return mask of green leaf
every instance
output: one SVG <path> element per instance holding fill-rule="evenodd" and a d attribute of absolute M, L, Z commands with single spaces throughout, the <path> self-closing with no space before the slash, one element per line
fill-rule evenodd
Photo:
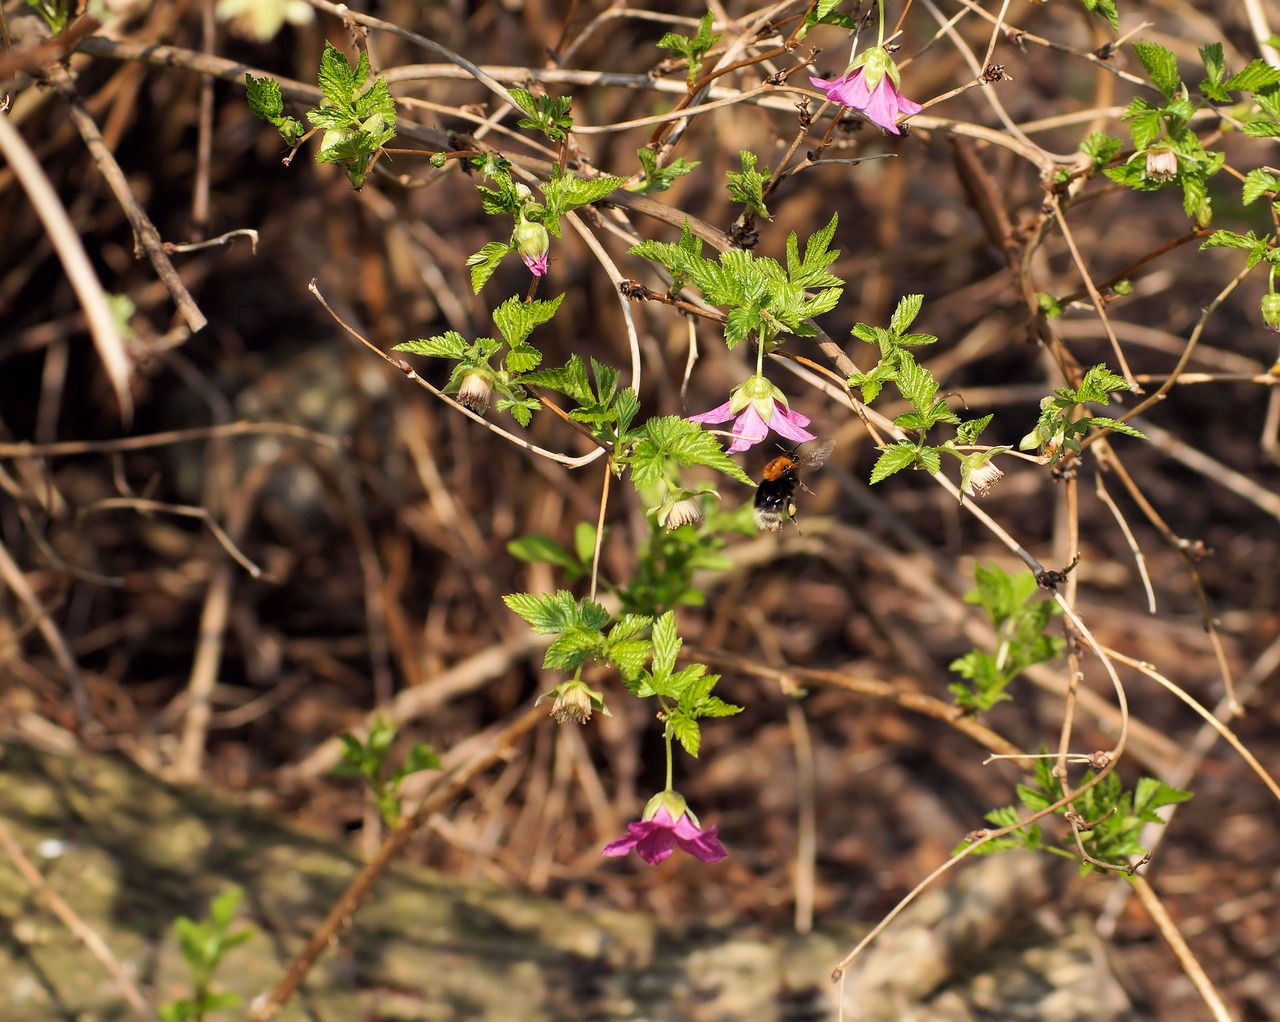
<path fill-rule="evenodd" d="M 527 593 L 504 594 L 503 600 L 509 608 L 526 620 L 536 634 L 552 634 L 564 631 L 575 624 L 579 617 L 577 604 L 572 594 L 566 590 L 559 590 L 555 593 L 538 596 Z"/>
<path fill-rule="evenodd" d="M 535 327 L 547 322 L 554 317 L 565 295 L 562 294 L 551 300 L 523 301 L 520 297 L 514 296 L 503 302 L 493 313 L 493 320 L 503 337 L 513 348 L 524 342 Z"/>
<path fill-rule="evenodd" d="M 632 467 L 635 484 L 639 487 L 649 486 L 656 482 L 664 472 L 666 458 L 675 459 L 683 468 L 701 464 L 750 485 L 752 481 L 737 463 L 725 454 L 719 440 L 696 423 L 677 416 L 651 418 L 645 425 L 645 437 L 634 446 Z"/>
<path fill-rule="evenodd" d="M 636 150 L 643 172 L 643 180 L 635 184 L 627 186 L 630 190 L 638 194 L 655 194 L 669 189 L 676 178 L 687 175 L 700 165 L 699 161 L 690 162 L 681 157 L 675 159 L 664 167 L 658 165 L 656 152 L 646 146 Z"/>
<path fill-rule="evenodd" d="M 756 171 L 757 155 L 749 151 L 740 151 L 743 172 L 726 172 L 729 194 L 732 200 L 743 205 L 748 213 L 759 216 L 767 220 L 771 217 L 764 202 L 763 191 L 771 172 L 768 167 L 760 171 Z"/>
<path fill-rule="evenodd" d="M 563 367 L 540 369 L 525 375 L 520 381 L 526 385 L 542 387 L 565 394 L 581 404 L 591 403 L 594 399 L 587 377 L 586 367 L 581 358 L 575 353 Z"/>
<path fill-rule="evenodd" d="M 571 582 L 582 576 L 584 569 L 580 560 L 549 537 L 543 534 L 529 534 L 509 541 L 506 546 L 507 552 L 517 559 L 527 563 L 544 563 L 553 565 L 562 569 Z"/>
<path fill-rule="evenodd" d="M 1087 11 L 1097 14 L 1107 19 L 1115 30 L 1119 31 L 1119 20 L 1115 0 L 1082 0 L 1083 5 Z"/>
<path fill-rule="evenodd" d="M 672 734 L 684 749 L 686 753 L 692 757 L 697 758 L 700 746 L 700 728 L 696 721 L 682 713 L 677 711 L 671 714 L 668 720 L 668 727 Z"/>
<path fill-rule="evenodd" d="M 924 298 L 923 294 L 911 294 L 905 296 L 899 301 L 891 318 L 890 329 L 894 334 L 900 335 L 906 332 L 921 310 Z"/>
<path fill-rule="evenodd" d="M 1133 801 L 1133 809 L 1137 818 L 1148 823 L 1165 823 L 1164 819 L 1157 814 L 1157 810 L 1165 806 L 1184 802 L 1190 799 L 1194 793 L 1172 787 L 1157 779 L 1147 777 L 1139 778 Z"/>
<path fill-rule="evenodd" d="M 1266 87 L 1280 83 L 1280 69 L 1272 66 L 1260 59 L 1254 59 L 1244 69 L 1229 79 L 1224 84 L 1224 88 L 1229 91 L 1237 91 L 1256 92 Z"/>
<path fill-rule="evenodd" d="M 1198 50 L 1205 67 L 1206 77 L 1200 84 L 1201 91 L 1209 98 L 1217 102 L 1230 102 L 1230 97 L 1222 86 L 1225 74 L 1225 64 L 1224 49 L 1222 43 L 1209 43 Z"/>
<path fill-rule="evenodd" d="M 354 70 L 348 61 L 347 57 L 326 39 L 318 73 L 318 85 L 329 104 L 340 109 L 350 109 L 356 93 L 368 75 L 369 65 L 367 53 L 361 52 Z"/>
<path fill-rule="evenodd" d="M 659 48 L 665 49 L 685 57 L 688 63 L 687 80 L 691 85 L 701 74 L 702 60 L 721 36 L 711 32 L 714 19 L 713 13 L 709 10 L 700 21 L 697 33 L 692 37 L 686 37 L 674 32 L 665 33 L 657 44 Z"/>
<path fill-rule="evenodd" d="M 1092 417 L 1087 420 L 1090 425 L 1100 428 L 1105 428 L 1117 433 L 1146 440 L 1146 435 L 1134 427 L 1124 422 L 1112 418 L 1102 417 Z"/>
<path fill-rule="evenodd" d="M 1259 119 L 1244 123 L 1243 133 L 1249 137 L 1262 138 L 1280 137 L 1280 121 L 1267 119 Z"/>
<path fill-rule="evenodd" d="M 283 114 L 283 101 L 279 83 L 274 79 L 266 76 L 255 78 L 252 74 L 246 73 L 246 100 L 250 110 L 257 118 L 273 122 Z"/>
<path fill-rule="evenodd" d="M 1097 364 L 1088 370 L 1074 395 L 1076 403 L 1107 403 L 1110 393 L 1130 390 L 1129 384 L 1121 377 L 1110 371 L 1105 364 Z"/>
<path fill-rule="evenodd" d="M 431 338 L 406 341 L 394 346 L 392 350 L 412 353 L 424 356 L 457 359 L 465 358 L 470 347 L 464 338 L 456 331 L 451 330 Z"/>
<path fill-rule="evenodd" d="M 471 282 L 474 293 L 478 293 L 492 276 L 503 259 L 514 250 L 511 245 L 496 241 L 486 243 L 482 249 L 467 258 L 466 265 L 471 267 Z"/>
<path fill-rule="evenodd" d="M 881 448 L 882 452 L 871 472 L 870 483 L 874 485 L 897 472 L 914 465 L 917 460 L 917 448 L 907 441 L 899 441 L 896 445 Z"/>
<path fill-rule="evenodd" d="M 1091 134 L 1080 146 L 1080 150 L 1091 159 L 1096 172 L 1114 159 L 1123 148 L 1123 143 L 1120 139 L 1099 131 Z"/>
<path fill-rule="evenodd" d="M 667 611 L 654 622 L 652 635 L 653 649 L 653 671 L 655 676 L 670 677 L 674 670 L 677 654 L 683 643 L 679 638 L 673 611 Z"/>
<path fill-rule="evenodd" d="M 1263 195 L 1280 193 L 1280 178 L 1274 173 L 1260 169 L 1255 169 L 1247 172 L 1242 190 L 1242 200 L 1245 205 L 1251 204 Z"/>
<path fill-rule="evenodd" d="M 905 352 L 901 354 L 895 382 L 903 396 L 918 413 L 923 413 L 932 403 L 938 388 L 938 384 L 929 371 L 921 365 L 910 355 Z"/>
<path fill-rule="evenodd" d="M 960 424 L 957 428 L 956 442 L 963 445 L 970 445 L 975 444 L 981 434 L 993 419 L 993 415 L 989 414 L 979 419 L 969 420 Z"/>
<path fill-rule="evenodd" d="M 798 256 L 797 236 L 793 231 L 787 238 L 787 271 L 790 282 L 804 289 L 843 285 L 843 281 L 829 272 L 827 268 L 839 257 L 839 251 L 828 250 L 838 223 L 838 214 L 834 214 L 826 226 L 807 239 L 803 261 Z"/>
<path fill-rule="evenodd" d="M 1181 91 L 1181 82 L 1178 75 L 1176 57 L 1171 51 L 1161 45 L 1144 40 L 1136 40 L 1133 45 L 1136 54 L 1156 87 L 1169 99 L 1174 99 Z"/>

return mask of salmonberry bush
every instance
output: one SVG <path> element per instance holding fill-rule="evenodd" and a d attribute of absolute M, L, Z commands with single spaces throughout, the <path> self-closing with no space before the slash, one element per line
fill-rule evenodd
<path fill-rule="evenodd" d="M 252 1017 L 271 1018 L 389 860 L 417 855 L 552 896 L 588 896 L 680 925 L 725 914 L 803 930 L 862 919 L 874 929 L 831 967 L 840 978 L 921 893 L 992 855 L 1037 857 L 1068 913 L 1084 908 L 1118 949 L 1160 934 L 1165 976 L 1186 971 L 1205 1017 L 1264 1017 L 1278 972 L 1274 871 L 1280 824 L 1274 695 L 1280 613 L 1280 292 L 1280 13 L 1263 0 L 862 0 L 713 4 L 344 4 L 305 0 L 176 4 L 28 3 L 0 111 L 12 248 L 0 265 L 1 345 L 5 561 L 14 704 L 89 743 L 129 733 L 149 767 L 184 780 L 215 779 L 230 749 L 285 786 L 329 785 L 372 862 Z M 218 947 L 173 1018 L 231 1003 L 208 993 Z M 1172 1019 L 1171 987 L 1133 975 L 1131 997 Z M 91 186 L 57 155 L 72 124 Z"/>

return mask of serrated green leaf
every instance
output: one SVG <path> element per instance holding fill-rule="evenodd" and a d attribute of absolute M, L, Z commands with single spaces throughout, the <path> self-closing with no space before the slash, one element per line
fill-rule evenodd
<path fill-rule="evenodd" d="M 871 473 L 870 481 L 873 485 L 898 472 L 915 464 L 917 457 L 917 450 L 915 446 L 905 441 L 901 441 L 897 444 L 881 449 L 881 453 Z"/>
<path fill-rule="evenodd" d="M 1280 69 L 1272 66 L 1262 59 L 1254 59 L 1246 67 L 1223 83 L 1225 89 L 1229 91 L 1237 91 L 1256 92 L 1267 87 L 1280 83 Z"/>
<path fill-rule="evenodd" d="M 696 721 L 681 713 L 675 711 L 669 719 L 668 726 L 672 734 L 684 749 L 686 753 L 692 757 L 697 758 L 700 746 L 700 728 Z"/>
<path fill-rule="evenodd" d="M 575 353 L 563 367 L 539 369 L 523 377 L 521 382 L 531 386 L 537 386 L 563 393 L 584 405 L 592 402 L 594 398 L 587 377 L 586 367 L 581 358 Z"/>
<path fill-rule="evenodd" d="M 1245 205 L 1249 205 L 1262 196 L 1268 194 L 1274 194 L 1280 191 L 1280 177 L 1273 173 L 1260 169 L 1254 169 L 1247 173 L 1242 188 L 1242 200 Z"/>
<path fill-rule="evenodd" d="M 352 68 L 346 56 L 326 39 L 319 67 L 317 81 L 323 95 L 330 104 L 341 109 L 349 109 L 354 99 L 354 94 L 362 84 L 368 72 L 368 59 L 365 53 L 361 53 L 356 69 Z"/>
<path fill-rule="evenodd" d="M 1181 88 L 1181 82 L 1178 75 L 1176 57 L 1170 50 L 1156 43 L 1144 40 L 1136 40 L 1133 44 L 1134 50 L 1156 87 L 1169 99 L 1176 98 Z"/>
<path fill-rule="evenodd" d="M 903 396 L 919 414 L 925 413 L 932 403 L 938 389 L 938 384 L 929 371 L 908 354 L 903 352 L 900 359 L 895 382 Z"/>
<path fill-rule="evenodd" d="M 1109 395 L 1114 392 L 1128 391 L 1130 387 L 1126 380 L 1112 372 L 1103 364 L 1097 364 L 1088 370 L 1074 394 L 1075 403 L 1104 403 L 1109 400 Z"/>
<path fill-rule="evenodd" d="M 655 676 L 670 677 L 674 669 L 677 655 L 682 645 L 674 617 L 674 612 L 668 611 L 660 616 L 653 624 L 652 640 L 653 646 L 653 672 Z"/>
<path fill-rule="evenodd" d="M 540 596 L 528 593 L 517 593 L 504 595 L 503 600 L 509 608 L 527 621 L 536 634 L 554 634 L 572 626 L 577 618 L 577 605 L 572 594 L 565 589 Z"/>
<path fill-rule="evenodd" d="M 1092 417 L 1088 419 L 1090 425 L 1100 428 L 1104 428 L 1125 435 L 1142 439 L 1146 439 L 1146 435 L 1139 430 L 1129 424 L 1112 418 L 1102 417 Z"/>
<path fill-rule="evenodd" d="M 251 112 L 257 117 L 274 123 L 283 113 L 283 99 L 278 81 L 267 76 L 257 78 L 246 72 L 246 102 Z"/>
<path fill-rule="evenodd" d="M 909 294 L 900 299 L 891 317 L 889 329 L 895 334 L 901 335 L 906 332 L 921 310 L 924 298 L 923 294 Z"/>
<path fill-rule="evenodd" d="M 543 668 L 550 670 L 574 670 L 595 653 L 603 649 L 604 636 L 597 630 L 574 626 L 559 635 L 547 649 L 544 655 Z"/>
<path fill-rule="evenodd" d="M 469 256 L 465 264 L 471 268 L 471 282 L 474 293 L 478 293 L 487 282 L 505 257 L 514 250 L 511 245 L 500 242 L 488 242 L 480 251 Z"/>
<path fill-rule="evenodd" d="M 1123 147 L 1123 142 L 1119 139 L 1099 131 L 1091 134 L 1080 146 L 1081 151 L 1090 158 L 1093 163 L 1095 170 L 1104 166 L 1116 157 Z"/>
<path fill-rule="evenodd" d="M 1243 126 L 1243 133 L 1249 137 L 1262 138 L 1280 137 L 1280 121 L 1267 119 L 1259 119 L 1246 122 Z"/>
<path fill-rule="evenodd" d="M 507 343 L 514 347 L 524 342 L 534 328 L 549 321 L 555 314 L 564 297 L 564 293 L 553 299 L 526 301 L 517 296 L 513 296 L 501 304 L 492 314 L 494 322 Z"/>

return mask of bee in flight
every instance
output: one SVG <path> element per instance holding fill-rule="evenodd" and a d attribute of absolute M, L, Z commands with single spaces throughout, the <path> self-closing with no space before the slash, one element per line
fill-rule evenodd
<path fill-rule="evenodd" d="M 799 472 L 819 469 L 830 454 L 836 443 L 833 439 L 820 441 L 803 453 L 795 451 L 774 458 L 764 466 L 761 482 L 754 497 L 754 514 L 757 525 L 763 531 L 778 531 L 784 522 L 794 519 L 796 512 L 794 497 L 797 486 L 811 493 L 801 480 Z"/>

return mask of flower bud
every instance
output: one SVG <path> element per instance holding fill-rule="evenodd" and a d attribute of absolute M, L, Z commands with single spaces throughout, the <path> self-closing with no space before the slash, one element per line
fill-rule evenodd
<path fill-rule="evenodd" d="M 514 231 L 513 241 L 523 260 L 533 275 L 539 277 L 545 274 L 547 270 L 550 239 L 547 229 L 540 224 L 521 219 Z"/>
<path fill-rule="evenodd" d="M 1268 293 L 1261 299 L 1261 315 L 1265 328 L 1272 332 L 1280 332 L 1280 294 L 1274 293 Z"/>

